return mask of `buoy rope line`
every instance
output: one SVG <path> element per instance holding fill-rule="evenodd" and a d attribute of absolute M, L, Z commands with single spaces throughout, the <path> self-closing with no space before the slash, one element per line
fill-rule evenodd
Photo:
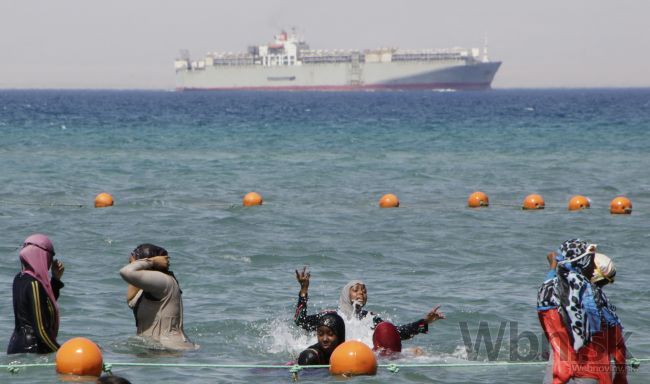
<path fill-rule="evenodd" d="M 276 365 L 242 364 L 199 364 L 195 363 L 191 364 L 175 363 L 148 363 L 108 362 L 103 364 L 103 372 L 111 373 L 113 367 L 121 366 L 126 367 L 158 367 L 163 368 L 167 367 L 182 368 L 207 368 L 230 369 L 288 369 L 290 373 L 295 374 L 304 369 L 329 368 L 329 365 Z M 522 362 L 496 361 L 495 362 L 473 363 L 443 363 L 421 364 L 378 364 L 378 368 L 384 368 L 391 372 L 396 373 L 402 368 L 450 368 L 469 367 L 522 366 L 535 366 L 546 365 L 547 361 L 529 362 Z M 19 373 L 21 368 L 46 367 L 55 367 L 56 363 L 24 364 L 11 363 L 4 365 L 0 365 L 0 369 L 5 369 L 10 373 L 15 374 Z M 649 362 L 650 358 L 633 358 L 627 360 L 626 364 L 634 369 L 639 368 L 642 362 Z"/>
<path fill-rule="evenodd" d="M 465 205 L 460 205 L 456 207 L 452 206 L 444 202 L 428 202 L 426 203 L 400 203 L 399 208 L 405 209 L 414 208 L 421 209 L 425 208 L 440 209 L 440 205 L 449 210 L 455 210 L 459 208 L 478 209 L 482 208 L 487 210 L 491 207 L 504 207 L 522 209 L 522 204 L 504 203 L 498 203 L 490 202 L 488 206 L 470 208 Z M 49 207 L 61 207 L 88 208 L 96 209 L 91 205 L 52 202 L 48 203 L 37 203 L 0 200 L 0 205 L 9 206 L 26 206 Z M 204 207 L 214 207 L 231 209 L 243 207 L 241 205 L 232 203 L 208 203 L 204 204 L 189 204 L 194 206 L 198 205 Z M 533 211 L 538 210 L 557 210 L 568 211 L 565 205 L 560 206 L 549 206 L 539 209 L 528 209 Z M 265 202 L 261 205 L 268 206 L 282 205 L 282 203 L 272 202 Z M 598 208 L 590 207 L 582 210 L 590 211 L 603 209 L 608 210 L 607 206 Z M 122 204 L 121 207 L 142 207 L 142 205 L 126 205 Z M 159 209 L 162 206 L 154 206 Z M 182 206 L 181 204 L 174 207 Z"/>
<path fill-rule="evenodd" d="M 82 204 L 58 203 L 54 202 L 48 203 L 40 203 L 22 202 L 14 201 L 0 200 L 3 205 L 9 205 L 11 204 L 16 205 L 31 206 L 54 207 L 71 207 L 82 208 L 86 206 Z"/>

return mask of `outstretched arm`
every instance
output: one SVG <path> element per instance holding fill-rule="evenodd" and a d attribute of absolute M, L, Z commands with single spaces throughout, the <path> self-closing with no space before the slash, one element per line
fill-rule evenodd
<path fill-rule="evenodd" d="M 403 325 L 397 327 L 401 339 L 404 340 L 409 339 L 420 333 L 428 333 L 428 325 L 433 322 L 442 319 L 446 319 L 443 313 L 439 311 L 440 305 L 438 305 L 427 313 L 424 318 L 412 323 L 407 324 Z"/>
<path fill-rule="evenodd" d="M 438 305 L 432 309 L 425 315 L 424 320 L 429 324 L 433 322 L 441 319 L 445 319 L 445 317 L 443 313 L 439 311 L 440 305 Z"/>

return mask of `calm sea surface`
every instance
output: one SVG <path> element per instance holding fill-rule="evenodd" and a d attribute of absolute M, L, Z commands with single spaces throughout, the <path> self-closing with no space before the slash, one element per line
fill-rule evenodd
<path fill-rule="evenodd" d="M 633 357 L 650 358 L 650 169 L 650 90 L 500 90 L 487 92 L 287 93 L 193 93 L 117 91 L 0 91 L 0 281 L 0 346 L 5 349 L 13 328 L 11 283 L 19 268 L 18 247 L 29 234 L 40 232 L 52 237 L 58 257 L 66 264 L 59 342 L 78 336 L 88 337 L 100 345 L 106 362 L 244 364 L 284 364 L 314 340 L 291 325 L 298 288 L 294 270 L 307 264 L 312 272 L 310 311 L 336 307 L 340 288 L 350 279 L 365 279 L 369 294 L 368 308 L 397 323 L 413 322 L 438 303 L 448 319 L 434 323 L 429 333 L 405 342 L 405 347 L 421 347 L 425 356 L 404 355 L 396 364 L 479 363 L 494 361 L 541 361 L 543 343 L 535 309 L 536 291 L 547 270 L 545 255 L 567 238 L 580 237 L 599 244 L 600 250 L 612 257 L 618 267 L 617 282 L 606 289 L 623 322 Z M 166 247 L 183 291 L 186 333 L 202 348 L 180 355 L 147 352 L 133 340 L 134 319 L 124 300 L 126 286 L 118 274 L 134 247 L 146 241 Z M 497 367 L 481 366 L 445 368 L 402 368 L 396 375 L 382 368 L 376 377 L 354 378 L 351 382 L 540 383 L 543 375 L 542 365 Z M 118 367 L 112 370 L 136 383 L 291 382 L 288 370 Z M 59 380 L 53 368 L 29 368 L 15 375 L 0 371 L 0 382 L 51 383 Z M 625 195 L 633 201 L 632 215 L 610 215 L 609 202 L 618 195 Z M 53 362 L 55 357 L 0 354 L 0 364 Z M 481 210 L 466 209 L 467 196 L 477 189 L 489 194 L 491 206 Z M 522 211 L 519 207 L 525 195 L 539 192 L 546 201 L 546 210 Z M 591 197 L 591 210 L 567 212 L 567 200 L 576 193 Z M 256 190 L 265 197 L 263 207 L 241 208 L 242 196 Z M 400 209 L 378 209 L 377 200 L 390 191 L 401 199 Z M 116 206 L 100 210 L 92 207 L 96 193 L 111 192 Z M 648 383 L 650 362 L 630 374 L 630 383 Z M 302 382 L 340 382 L 326 375 L 302 374 Z M 475 350 L 478 333 L 484 337 L 477 354 Z"/>

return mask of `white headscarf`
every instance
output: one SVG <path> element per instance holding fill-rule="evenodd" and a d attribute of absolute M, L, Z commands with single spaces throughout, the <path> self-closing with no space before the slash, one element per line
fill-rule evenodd
<path fill-rule="evenodd" d="M 354 286 L 358 284 L 365 285 L 364 281 L 358 280 L 352 280 L 345 285 L 342 289 L 340 294 L 339 305 L 339 312 L 343 314 L 347 319 L 351 319 L 356 312 L 360 311 L 363 305 L 362 303 L 356 302 L 355 306 L 350 299 L 350 289 Z"/>
<path fill-rule="evenodd" d="M 593 275 L 590 282 L 594 283 L 606 279 L 611 282 L 613 282 L 613 279 L 616 273 L 616 268 L 613 262 L 609 257 L 605 255 L 600 253 L 596 253 L 594 259 L 595 267 Z"/>

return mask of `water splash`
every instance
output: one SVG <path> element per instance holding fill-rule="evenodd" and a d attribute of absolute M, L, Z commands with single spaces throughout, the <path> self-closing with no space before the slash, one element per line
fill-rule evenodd
<path fill-rule="evenodd" d="M 346 332 L 346 340 L 357 340 L 362 342 L 372 348 L 373 347 L 372 338 L 374 326 L 373 316 L 369 314 L 369 315 L 362 319 L 353 318 L 348 320 L 343 313 L 339 311 L 338 313 L 343 319 L 345 324 Z"/>

